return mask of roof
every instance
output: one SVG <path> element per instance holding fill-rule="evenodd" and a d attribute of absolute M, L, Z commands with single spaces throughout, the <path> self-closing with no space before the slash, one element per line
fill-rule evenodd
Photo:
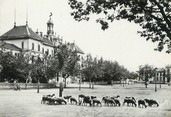
<path fill-rule="evenodd" d="M 55 46 L 53 44 L 48 38 L 44 37 L 43 38 L 43 44 L 46 45 L 51 46 Z"/>
<path fill-rule="evenodd" d="M 24 26 L 16 26 L 1 36 L 0 35 L 0 40 L 4 40 L 19 39 L 26 39 L 31 38 L 39 41 L 43 41 L 43 39 L 31 29 L 26 25 Z"/>
<path fill-rule="evenodd" d="M 70 46 L 73 50 L 74 51 L 77 53 L 84 54 L 84 53 L 75 43 L 71 43 Z"/>
<path fill-rule="evenodd" d="M 0 43 L 0 48 L 10 49 L 11 50 L 20 51 L 21 53 L 21 48 L 18 47 L 13 44 L 5 43 Z"/>

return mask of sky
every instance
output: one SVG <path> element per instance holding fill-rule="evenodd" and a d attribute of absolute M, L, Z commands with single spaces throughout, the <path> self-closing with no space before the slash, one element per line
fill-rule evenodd
<path fill-rule="evenodd" d="M 0 0 L 0 35 L 1 35 L 13 28 L 15 19 L 17 26 L 26 24 L 26 18 L 28 21 L 28 26 L 34 31 L 38 30 L 46 34 L 47 30 L 47 26 L 46 24 L 49 19 L 50 12 L 52 12 L 52 19 L 54 23 L 54 30 L 57 36 L 62 37 L 64 41 L 69 42 L 75 42 L 86 54 L 90 53 L 94 57 L 99 57 L 97 58 L 103 57 L 105 60 L 116 61 L 121 65 L 122 65 L 126 68 L 131 71 L 137 71 L 139 66 L 147 64 L 152 65 L 160 68 L 170 64 L 171 66 L 171 54 L 168 54 L 163 51 L 162 52 L 154 51 L 154 48 L 157 47 L 157 43 L 153 43 L 150 41 L 146 41 L 145 38 L 140 37 L 136 32 L 141 29 L 137 24 L 131 23 L 123 20 L 119 21 L 114 21 L 106 31 L 101 30 L 100 24 L 97 24 L 94 20 L 78 22 L 73 19 L 70 14 L 71 10 L 68 4 L 68 0 Z"/>

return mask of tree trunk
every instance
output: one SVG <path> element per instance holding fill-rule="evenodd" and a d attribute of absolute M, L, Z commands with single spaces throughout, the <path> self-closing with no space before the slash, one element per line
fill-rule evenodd
<path fill-rule="evenodd" d="M 89 79 L 89 88 L 91 88 L 91 79 Z"/>
<path fill-rule="evenodd" d="M 64 88 L 66 88 L 66 78 L 64 78 L 65 80 L 64 84 Z"/>
<path fill-rule="evenodd" d="M 63 84 L 64 83 L 60 82 L 59 87 L 59 97 L 62 97 L 63 88 Z"/>
<path fill-rule="evenodd" d="M 94 82 L 92 82 L 92 89 L 94 89 Z"/>
<path fill-rule="evenodd" d="M 39 86 L 40 84 L 39 79 L 38 77 L 38 82 L 37 93 L 39 93 Z"/>
<path fill-rule="evenodd" d="M 59 80 L 59 72 L 57 72 L 56 79 L 57 83 Z"/>
<path fill-rule="evenodd" d="M 145 83 L 145 88 L 147 88 L 147 84 L 148 85 L 146 80 Z"/>
<path fill-rule="evenodd" d="M 25 91 L 27 88 L 27 80 L 26 78 L 25 87 Z"/>

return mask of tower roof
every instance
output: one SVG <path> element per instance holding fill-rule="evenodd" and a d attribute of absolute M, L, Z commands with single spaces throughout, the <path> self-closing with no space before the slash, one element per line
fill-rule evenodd
<path fill-rule="evenodd" d="M 47 23 L 47 24 L 51 24 L 54 25 L 53 21 L 50 19 L 49 19 Z"/>
<path fill-rule="evenodd" d="M 43 39 L 31 29 L 26 25 L 24 26 L 17 26 L 8 31 L 4 34 L 1 36 L 0 35 L 0 40 L 5 40 L 20 39 L 28 39 L 29 38 L 34 39 L 39 41 L 43 41 Z"/>

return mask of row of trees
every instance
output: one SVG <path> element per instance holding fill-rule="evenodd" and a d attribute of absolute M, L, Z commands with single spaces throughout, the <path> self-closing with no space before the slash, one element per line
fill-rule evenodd
<path fill-rule="evenodd" d="M 59 76 L 64 78 L 65 79 L 72 75 L 78 74 L 77 73 L 79 57 L 78 53 L 74 51 L 71 47 L 71 44 L 67 43 L 63 44 L 65 43 L 60 42 L 59 47 L 58 45 L 55 49 L 54 55 L 52 56 L 47 55 L 47 54 L 40 58 L 40 57 L 33 57 L 30 52 L 22 54 L 22 53 L 15 55 L 15 56 L 11 54 L 13 53 L 0 51 L 0 64 L 2 67 L 1 74 L 0 72 L 1 77 L 0 78 L 0 82 L 9 81 L 7 82 L 12 82 L 16 81 L 20 82 L 24 82 L 27 84 L 28 82 L 39 83 L 39 82 L 43 83 L 47 83 L 49 79 L 57 78 L 55 79 L 58 80 Z"/>
<path fill-rule="evenodd" d="M 104 60 L 102 57 L 99 59 L 96 57 L 93 58 L 90 54 L 88 54 L 83 58 L 82 59 L 82 70 L 83 80 L 88 81 L 89 81 L 90 85 L 97 81 L 104 81 L 109 83 L 107 84 L 111 84 L 113 80 L 114 81 L 119 81 L 127 79 L 134 79 L 138 77 L 138 74 L 133 72 L 129 72 L 124 66 L 120 65 L 119 64 L 117 61 L 114 61 Z"/>
<path fill-rule="evenodd" d="M 77 52 L 73 51 L 69 43 L 65 44 L 61 43 L 55 49 L 54 55 L 50 56 L 46 55 L 42 58 L 37 57 L 33 59 L 31 55 L 29 53 L 27 54 L 20 54 L 16 56 L 15 56 L 8 52 L 9 53 L 4 53 L 0 50 L 0 66 L 1 64 L 3 69 L 2 69 L 1 73 L 0 82 L 8 81 L 9 82 L 13 82 L 16 80 L 19 82 L 24 82 L 27 84 L 28 82 L 39 83 L 39 82 L 43 83 L 47 83 L 49 79 L 55 78 L 57 82 L 61 76 L 66 82 L 66 79 L 70 76 L 78 76 L 82 75 L 82 79 L 85 81 L 93 82 L 98 81 L 106 81 L 111 84 L 111 81 L 119 81 L 126 78 L 133 79 L 137 77 L 137 73 L 130 72 L 123 66 L 119 65 L 119 63 L 115 61 L 104 60 L 102 57 L 99 59 L 96 57 L 92 58 L 91 54 L 87 54 L 86 56 L 82 57 L 79 56 Z"/>

